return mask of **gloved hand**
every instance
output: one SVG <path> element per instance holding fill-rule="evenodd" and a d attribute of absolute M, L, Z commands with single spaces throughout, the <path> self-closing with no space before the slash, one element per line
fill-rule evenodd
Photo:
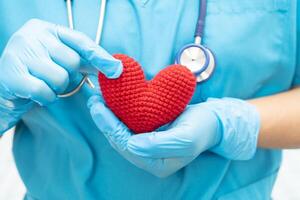
<path fill-rule="evenodd" d="M 175 172 L 188 164 L 201 153 L 207 150 L 210 150 L 228 159 L 249 159 L 254 155 L 256 148 L 256 143 L 259 130 L 259 117 L 255 107 L 241 100 L 227 98 L 223 99 L 209 99 L 207 102 L 188 106 L 184 112 L 173 122 L 160 130 L 148 133 L 133 135 L 123 123 L 104 105 L 100 96 L 94 96 L 89 99 L 88 105 L 92 117 L 98 128 L 106 137 L 114 149 L 118 151 L 122 156 L 136 166 L 149 172 L 159 177 L 165 177 Z"/>
<path fill-rule="evenodd" d="M 116 78 L 122 73 L 122 65 L 120 61 L 115 59 L 85 35 L 79 32 L 36 19 L 33 19 L 28 22 L 18 31 L 11 37 L 0 59 L 0 135 L 6 130 L 14 125 L 19 119 L 22 114 L 29 110 L 33 101 L 41 105 L 45 105 L 53 101 L 57 98 L 57 94 L 64 92 L 69 84 L 70 81 L 78 75 L 79 71 L 86 70 L 90 72 L 99 70 L 109 78 Z M 83 66 L 91 66 L 89 67 L 81 67 Z"/>

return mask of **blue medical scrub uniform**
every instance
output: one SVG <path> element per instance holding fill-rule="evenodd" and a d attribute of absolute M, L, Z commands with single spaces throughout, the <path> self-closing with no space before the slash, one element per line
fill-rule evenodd
<path fill-rule="evenodd" d="M 116 200 L 120 199 L 139 200 L 197 199 L 206 200 L 214 199 L 223 200 L 241 199 L 262 200 L 270 199 L 271 192 L 281 161 L 281 152 L 277 150 L 258 150 L 253 159 L 246 161 L 235 161 L 227 160 L 208 151 L 203 153 L 190 164 L 176 173 L 166 178 L 158 178 L 136 167 L 120 156 L 110 145 L 92 121 L 86 104 L 89 97 L 96 92 L 86 86 L 73 97 L 59 100 L 48 107 L 36 107 L 23 116 L 16 129 L 13 150 L 18 169 L 28 191 L 26 199 L 51 200 L 72 200 L 77 199 L 88 200 L 101 199 Z M 213 77 L 204 83 L 199 85 L 191 103 L 198 103 L 204 101 L 209 97 L 222 97 L 226 96 L 245 99 L 270 95 L 286 91 L 300 83 L 300 69 L 297 65 L 297 4 L 297 0 L 208 0 L 208 11 L 205 29 L 204 43 L 216 53 L 217 67 Z M 199 0 L 110 0 L 108 2 L 103 37 L 101 44 L 109 53 L 123 53 L 132 56 L 142 64 L 147 77 L 150 79 L 163 68 L 173 63 L 176 53 L 184 45 L 193 41 L 193 34 L 198 13 Z M 61 0 L 9 0 L 0 2 L 0 42 L 2 51 L 9 37 L 29 19 L 36 18 L 63 25 L 67 24 L 65 1 Z M 94 39 L 98 20 L 99 0 L 74 0 L 74 18 L 76 28 Z"/>

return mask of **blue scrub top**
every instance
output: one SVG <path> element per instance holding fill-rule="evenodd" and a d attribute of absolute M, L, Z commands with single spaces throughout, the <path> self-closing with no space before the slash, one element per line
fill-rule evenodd
<path fill-rule="evenodd" d="M 110 145 L 93 123 L 86 105 L 88 98 L 96 92 L 85 86 L 78 94 L 70 98 L 62 99 L 47 107 L 36 107 L 24 115 L 16 130 L 13 150 L 18 169 L 28 191 L 27 199 L 51 200 L 56 199 L 81 199 L 85 200 L 104 199 L 157 200 L 164 199 L 199 199 L 203 200 L 216 199 L 222 200 L 243 199 L 265 200 L 270 198 L 271 191 L 281 162 L 281 152 L 276 150 L 258 150 L 253 159 L 246 161 L 235 161 L 227 160 L 208 151 L 203 153 L 190 164 L 176 173 L 166 178 L 158 178 L 136 167 L 120 156 Z M 227 96 L 244 99 L 270 95 L 285 91 L 300 83 L 300 69 L 297 65 L 297 4 L 297 0 L 208 0 L 208 12 L 206 21 L 204 43 L 215 53 L 217 60 L 217 68 L 212 78 L 202 84 L 198 84 L 192 103 L 199 103 L 210 97 L 222 97 Z M 101 45 L 110 53 L 125 53 L 137 59 L 143 66 L 146 76 L 150 79 L 163 68 L 173 63 L 176 54 L 182 46 L 193 41 L 193 36 L 198 10 L 199 0 L 126 0 L 109 0 Z M 63 25 L 67 24 L 65 0 L 11 0 L 9 1 L 0 1 L 0 52 L 12 34 L 30 18 L 37 18 Z M 75 0 L 74 4 L 75 28 L 94 38 L 97 25 L 100 4 L 98 0 Z"/>

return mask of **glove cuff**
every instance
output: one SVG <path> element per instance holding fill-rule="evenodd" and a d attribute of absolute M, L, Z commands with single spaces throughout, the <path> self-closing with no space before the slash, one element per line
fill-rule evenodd
<path fill-rule="evenodd" d="M 237 99 L 231 98 L 216 99 L 210 98 L 212 99 L 208 99 L 207 103 L 210 109 L 215 113 L 219 120 L 220 124 L 221 140 L 211 151 L 224 157 L 228 159 L 235 160 L 246 160 L 251 159 L 254 155 L 256 151 L 257 147 L 257 143 L 260 126 L 260 117 L 258 112 L 255 106 L 245 101 Z"/>
<path fill-rule="evenodd" d="M 10 94 L 6 88 L 1 84 L 0 85 L 0 136 L 15 125 L 20 120 L 21 116 L 31 108 L 33 104 L 30 100 L 18 98 Z"/>

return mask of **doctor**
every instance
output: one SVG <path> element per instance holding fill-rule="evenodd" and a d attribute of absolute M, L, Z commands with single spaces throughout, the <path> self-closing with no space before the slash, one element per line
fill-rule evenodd
<path fill-rule="evenodd" d="M 74 18 L 76 31 L 58 25 L 67 25 L 65 1 L 32 1 L 0 1 L 0 49 L 2 53 L 0 61 L 0 134 L 17 124 L 13 150 L 18 169 L 27 189 L 26 199 L 34 200 L 61 199 L 217 199 L 271 199 L 271 193 L 281 161 L 281 151 L 274 149 L 300 147 L 300 91 L 297 87 L 300 83 L 299 48 L 299 7 L 296 0 L 244 0 L 208 1 L 203 43 L 213 51 L 217 61 L 214 73 L 206 82 L 199 83 L 191 103 L 177 119 L 162 130 L 133 136 L 128 129 L 105 105 L 98 88 L 94 90 L 85 85 L 77 94 L 67 98 L 58 98 L 57 95 L 70 90 L 82 80 L 82 72 L 92 74 L 88 77 L 97 86 L 97 79 L 92 73 L 99 70 L 111 79 L 118 78 L 122 71 L 122 64 L 109 54 L 124 53 L 138 60 L 144 68 L 146 76 L 149 80 L 164 67 L 174 62 L 174 58 L 182 46 L 193 41 L 193 34 L 199 9 L 199 1 L 113 0 L 108 1 L 101 48 L 94 41 L 100 3 L 95 0 L 73 1 Z"/>

